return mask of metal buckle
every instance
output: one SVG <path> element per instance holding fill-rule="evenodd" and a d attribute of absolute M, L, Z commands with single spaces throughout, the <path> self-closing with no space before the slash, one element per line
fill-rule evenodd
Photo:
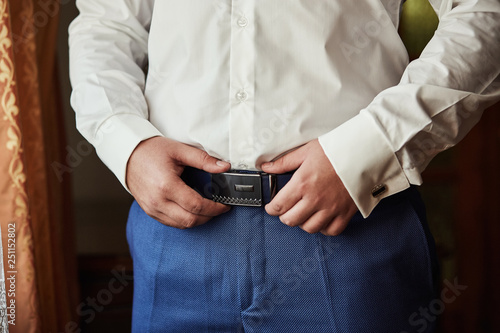
<path fill-rule="evenodd" d="M 261 207 L 263 203 L 262 192 L 262 186 L 261 175 L 257 173 L 242 173 L 231 172 L 227 173 L 211 174 L 212 196 L 212 200 L 218 202 L 229 205 Z"/>

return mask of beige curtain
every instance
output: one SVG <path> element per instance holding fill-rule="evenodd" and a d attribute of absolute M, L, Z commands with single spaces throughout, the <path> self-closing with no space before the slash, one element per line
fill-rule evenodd
<path fill-rule="evenodd" d="M 11 332 L 52 332 L 73 331 L 77 317 L 77 290 L 76 265 L 68 190 L 68 182 L 60 182 L 50 166 L 51 162 L 61 160 L 63 143 L 62 115 L 58 106 L 57 82 L 55 72 L 55 50 L 59 9 L 57 0 L 0 0 L 0 200 L 0 222 L 4 252 L 4 264 L 7 281 L 7 305 L 14 304 L 8 311 Z"/>

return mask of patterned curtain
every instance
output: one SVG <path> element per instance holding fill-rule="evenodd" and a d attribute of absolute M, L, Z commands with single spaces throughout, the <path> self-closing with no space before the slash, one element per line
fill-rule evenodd
<path fill-rule="evenodd" d="M 61 109 L 58 104 L 58 94 L 55 55 L 59 6 L 60 0 L 0 0 L 0 225 L 2 232 L 9 326 L 10 332 L 47 332 L 74 331 L 76 326 L 77 307 L 76 262 L 73 233 L 67 182 L 60 182 L 50 167 L 51 161 L 61 160 L 64 143 Z"/>

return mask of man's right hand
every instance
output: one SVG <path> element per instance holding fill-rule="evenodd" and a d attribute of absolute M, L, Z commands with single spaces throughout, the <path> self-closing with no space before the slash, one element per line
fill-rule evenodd
<path fill-rule="evenodd" d="M 143 210 L 150 216 L 166 225 L 182 229 L 194 227 L 203 224 L 213 217 L 229 211 L 230 207 L 205 198 L 184 183 L 180 177 L 186 165 L 212 173 L 226 172 L 231 167 L 229 163 L 216 159 L 200 149 L 162 137 L 153 137 L 142 142 L 136 147 L 128 161 L 126 179 L 128 188 Z"/>

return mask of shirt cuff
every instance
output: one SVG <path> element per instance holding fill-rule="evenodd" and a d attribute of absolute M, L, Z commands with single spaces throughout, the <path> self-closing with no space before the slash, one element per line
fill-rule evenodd
<path fill-rule="evenodd" d="M 356 204 L 362 215 L 366 218 L 378 203 L 383 198 L 407 189 L 410 185 L 398 160 L 389 143 L 373 118 L 366 111 L 362 112 L 333 130 L 319 137 L 319 142 L 347 190 Z"/>
<path fill-rule="evenodd" d="M 101 124 L 96 134 L 95 146 L 97 154 L 104 163 L 115 175 L 127 191 L 130 192 L 126 184 L 126 171 L 128 161 L 133 151 L 140 142 L 149 138 L 162 135 L 148 120 L 137 115 L 129 114 L 117 114 L 109 118 Z"/>

